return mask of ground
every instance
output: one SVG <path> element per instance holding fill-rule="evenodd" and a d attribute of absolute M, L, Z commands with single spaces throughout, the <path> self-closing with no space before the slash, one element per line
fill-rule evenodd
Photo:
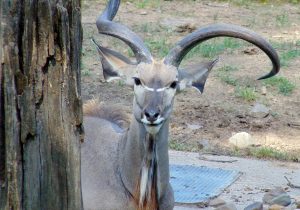
<path fill-rule="evenodd" d="M 300 195 L 300 189 L 288 187 L 285 177 L 295 184 L 300 182 L 300 174 L 296 172 L 300 170 L 300 165 L 297 163 L 284 163 L 280 161 L 271 160 L 257 160 L 246 158 L 223 156 L 201 155 L 194 153 L 174 151 L 170 151 L 170 164 L 178 164 L 219 168 L 227 170 L 235 170 L 240 172 L 241 176 L 218 197 L 228 202 L 233 202 L 238 210 L 244 209 L 247 206 L 255 202 L 262 202 L 262 199 L 266 192 L 277 187 L 281 187 L 293 198 L 294 198 Z M 206 207 L 205 203 L 201 203 L 196 205 L 185 205 L 177 206 L 174 210 L 196 210 L 201 206 L 203 210 L 213 210 L 214 208 L 210 207 Z M 294 208 L 286 208 L 286 210 L 290 210 Z M 266 205 L 263 206 L 267 209 Z"/>
<path fill-rule="evenodd" d="M 144 39 L 157 59 L 162 59 L 173 45 L 183 37 L 196 28 L 209 24 L 222 22 L 240 25 L 252 29 L 270 41 L 277 50 L 283 66 L 277 78 L 266 81 L 258 81 L 257 78 L 269 72 L 271 68 L 270 62 L 263 52 L 246 42 L 220 38 L 209 41 L 188 54 L 188 58 L 184 60 L 183 65 L 209 60 L 220 56 L 220 61 L 210 75 L 203 94 L 191 89 L 177 95 L 174 110 L 171 121 L 170 138 L 170 145 L 171 149 L 199 152 L 208 152 L 244 156 L 253 156 L 263 158 L 274 158 L 291 161 L 300 161 L 300 74 L 299 70 L 300 62 L 300 9 L 299 4 L 280 3 L 263 3 L 252 1 L 210 1 L 204 0 L 142 1 L 122 1 L 120 9 L 115 19 L 131 28 Z M 108 104 L 116 103 L 130 108 L 132 103 L 132 90 L 121 82 L 105 83 L 101 71 L 101 65 L 95 48 L 89 39 L 93 37 L 103 45 L 117 50 L 127 56 L 133 56 L 128 47 L 117 40 L 106 37 L 97 33 L 95 22 L 97 16 L 105 7 L 105 1 L 86 0 L 82 2 L 83 45 L 82 68 L 82 96 L 84 101 L 94 98 L 99 99 Z M 243 131 L 247 132 L 253 136 L 256 146 L 246 149 L 239 149 L 230 145 L 227 140 L 234 134 Z M 261 118 L 256 118 L 251 115 L 250 111 L 257 102 L 270 109 L 268 116 Z"/>

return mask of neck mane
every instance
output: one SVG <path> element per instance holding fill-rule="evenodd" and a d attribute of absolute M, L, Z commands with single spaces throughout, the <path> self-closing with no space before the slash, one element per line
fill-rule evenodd
<path fill-rule="evenodd" d="M 169 121 L 165 121 L 160 130 L 156 135 L 152 135 L 146 132 L 144 125 L 140 123 L 133 117 L 129 130 L 122 140 L 119 153 L 119 168 L 122 181 L 126 189 L 131 195 L 135 204 L 136 204 L 138 210 L 152 210 L 158 208 L 158 202 L 160 198 L 166 191 L 169 181 L 169 170 L 168 147 L 168 133 Z"/>

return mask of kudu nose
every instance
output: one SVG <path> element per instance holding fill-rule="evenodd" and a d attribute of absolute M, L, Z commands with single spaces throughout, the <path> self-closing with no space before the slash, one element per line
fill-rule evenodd
<path fill-rule="evenodd" d="M 147 120 L 152 123 L 156 121 L 158 118 L 160 114 L 160 111 L 158 110 L 147 110 L 147 108 L 144 112 L 144 116 L 145 115 Z"/>

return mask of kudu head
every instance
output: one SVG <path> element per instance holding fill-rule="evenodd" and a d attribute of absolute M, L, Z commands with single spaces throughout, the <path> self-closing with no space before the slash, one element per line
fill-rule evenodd
<path fill-rule="evenodd" d="M 277 53 L 267 41 L 257 34 L 252 31 L 242 27 L 226 24 L 214 24 L 200 29 L 188 35 L 176 44 L 162 61 L 155 61 L 152 57 L 149 51 L 141 39 L 133 32 L 126 27 L 118 23 L 112 21 L 117 12 L 120 2 L 119 0 L 110 0 L 105 10 L 97 19 L 96 23 L 99 33 L 115 37 L 125 42 L 132 50 L 136 58 L 136 62 L 133 62 L 121 54 L 112 50 L 106 48 L 99 45 L 93 40 L 97 47 L 102 63 L 104 78 L 108 81 L 115 79 L 122 79 L 128 84 L 134 86 L 134 115 L 137 121 L 144 125 L 148 133 L 152 134 L 156 134 L 159 130 L 164 122 L 170 117 L 176 92 L 188 87 L 193 87 L 202 92 L 209 73 L 217 61 L 217 59 L 213 61 L 196 65 L 185 69 L 178 68 L 185 55 L 195 46 L 209 39 L 224 36 L 238 38 L 249 42 L 257 46 L 266 53 L 271 60 L 273 65 L 272 72 L 258 79 L 264 79 L 277 74 L 280 68 L 280 64 Z"/>

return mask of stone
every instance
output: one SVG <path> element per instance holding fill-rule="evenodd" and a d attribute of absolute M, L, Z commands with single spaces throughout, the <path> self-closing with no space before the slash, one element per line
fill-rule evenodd
<path fill-rule="evenodd" d="M 263 198 L 263 202 L 266 204 L 267 204 L 271 205 L 275 203 L 272 203 L 274 198 L 275 198 L 283 194 L 287 194 L 286 193 L 283 188 L 279 187 L 275 187 L 277 188 L 272 189 L 268 192 L 264 194 Z"/>
<path fill-rule="evenodd" d="M 190 33 L 196 30 L 196 26 L 194 24 L 190 23 L 188 23 L 181 25 L 177 26 L 176 32 L 180 33 L 184 33 L 186 32 Z"/>
<path fill-rule="evenodd" d="M 268 209 L 269 210 L 284 210 L 285 207 L 280 205 L 274 204 L 275 205 L 271 205 Z"/>
<path fill-rule="evenodd" d="M 266 95 L 267 94 L 267 90 L 266 86 L 263 86 L 261 89 L 261 93 L 262 95 Z"/>
<path fill-rule="evenodd" d="M 255 144 L 255 142 L 251 135 L 245 132 L 240 132 L 235 134 L 229 139 L 229 143 L 230 143 L 235 146 L 239 148 L 245 148 Z"/>
<path fill-rule="evenodd" d="M 283 206 L 287 206 L 291 204 L 291 197 L 286 193 L 284 193 L 276 197 L 271 200 L 271 204 L 277 204 Z"/>
<path fill-rule="evenodd" d="M 258 52 L 257 48 L 248 48 L 243 51 L 245 54 L 252 55 L 258 54 Z"/>
<path fill-rule="evenodd" d="M 147 11 L 142 11 L 141 10 L 140 15 L 147 15 L 148 14 Z"/>
<path fill-rule="evenodd" d="M 293 199 L 295 199 L 295 203 L 297 209 L 298 207 L 300 210 L 300 196 L 298 196 Z"/>
<path fill-rule="evenodd" d="M 213 148 L 212 147 L 212 145 L 211 145 L 209 140 L 205 139 L 200 140 L 198 142 L 198 146 L 199 150 L 204 150 Z"/>
<path fill-rule="evenodd" d="M 287 124 L 290 128 L 291 127 L 295 128 L 300 129 L 300 121 L 290 121 L 292 122 L 288 122 Z"/>
<path fill-rule="evenodd" d="M 254 203 L 249 205 L 243 210 L 263 210 L 263 203 L 261 202 L 256 202 Z"/>
<path fill-rule="evenodd" d="M 159 23 L 163 26 L 168 28 L 172 30 L 176 30 L 181 26 L 190 24 L 194 24 L 193 23 L 194 20 L 191 18 L 186 17 L 182 18 L 175 17 L 177 18 L 170 18 L 164 19 Z"/>
<path fill-rule="evenodd" d="M 268 116 L 270 112 L 270 109 L 265 106 L 265 105 L 258 103 L 256 103 L 252 109 L 251 109 L 249 114 L 251 117 L 258 118 L 264 118 Z"/>
<path fill-rule="evenodd" d="M 203 128 L 203 126 L 199 124 L 195 123 L 192 124 L 186 123 L 187 127 L 192 130 L 195 130 Z"/>
<path fill-rule="evenodd" d="M 216 198 L 214 199 L 209 202 L 209 206 L 214 207 L 216 207 L 226 204 L 226 203 L 223 199 L 219 198 Z"/>
<path fill-rule="evenodd" d="M 235 207 L 234 203 L 231 202 L 220 206 L 214 209 L 217 210 L 237 210 L 236 205 Z"/>

